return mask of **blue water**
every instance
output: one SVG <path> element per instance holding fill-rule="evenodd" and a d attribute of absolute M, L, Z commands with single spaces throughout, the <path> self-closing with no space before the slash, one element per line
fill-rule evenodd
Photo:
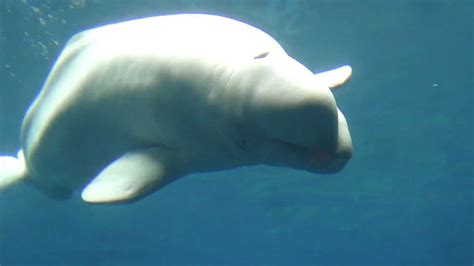
<path fill-rule="evenodd" d="M 186 177 L 134 204 L 115 206 L 91 206 L 83 203 L 78 195 L 67 201 L 54 201 L 25 184 L 0 194 L 0 265 L 277 265 L 470 265 L 474 262 L 473 247 L 473 103 L 473 9 L 473 1 L 421 1 L 278 0 L 270 1 L 216 0 L 212 1 L 114 0 L 0 0 L 0 152 L 14 154 L 19 146 L 19 128 L 24 112 L 38 92 L 54 60 L 69 37 L 80 30 L 131 18 L 187 12 L 201 12 L 223 15 L 241 20 L 263 29 L 278 40 L 292 56 L 314 71 L 321 71 L 347 64 L 353 65 L 354 75 L 349 85 L 335 92 L 338 105 L 348 119 L 354 143 L 354 157 L 344 171 L 337 175 L 320 176 L 284 168 L 254 167 Z"/>

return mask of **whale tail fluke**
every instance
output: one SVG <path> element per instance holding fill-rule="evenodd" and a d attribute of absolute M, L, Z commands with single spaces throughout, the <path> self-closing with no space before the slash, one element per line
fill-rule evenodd
<path fill-rule="evenodd" d="M 27 178 L 27 170 L 22 150 L 20 150 L 17 155 L 17 157 L 7 156 L 0 156 L 0 191 L 4 190 L 10 187 L 18 182 Z"/>

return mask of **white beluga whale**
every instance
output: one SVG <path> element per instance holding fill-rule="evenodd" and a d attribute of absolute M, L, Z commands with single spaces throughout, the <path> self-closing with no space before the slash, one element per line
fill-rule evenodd
<path fill-rule="evenodd" d="M 262 164 L 287 167 L 318 173 L 337 173 L 345 166 L 352 154 L 352 142 L 345 117 L 338 109 L 331 90 L 345 84 L 351 76 L 351 67 L 345 66 L 318 74 L 313 73 L 286 53 L 274 39 L 259 29 L 238 21 L 214 15 L 184 14 L 145 18 L 99 27 L 79 33 L 71 38 L 55 63 L 39 94 L 29 109 L 23 121 L 21 133 L 21 146 L 17 156 L 0 156 L 0 189 L 9 187 L 18 182 L 25 181 L 56 198 L 68 198 L 74 191 L 81 190 L 82 200 L 91 203 L 117 203 L 137 200 L 188 174 Z"/>

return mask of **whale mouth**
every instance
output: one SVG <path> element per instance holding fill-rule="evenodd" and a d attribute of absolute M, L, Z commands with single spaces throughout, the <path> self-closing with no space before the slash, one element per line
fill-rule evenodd
<path fill-rule="evenodd" d="M 309 155 L 309 163 L 311 168 L 317 169 L 318 172 L 322 174 L 331 174 L 340 172 L 345 166 L 351 158 L 353 156 L 349 153 L 332 153 L 326 150 L 319 150 L 314 152 Z"/>
<path fill-rule="evenodd" d="M 349 153 L 339 152 L 325 149 L 315 148 L 311 149 L 291 142 L 283 141 L 293 152 L 300 154 L 304 162 L 303 163 L 308 171 L 320 174 L 334 174 L 340 172 L 345 166 L 351 158 L 353 154 Z"/>
<path fill-rule="evenodd" d="M 352 154 L 351 152 L 343 152 L 343 150 L 324 149 L 320 147 L 310 147 L 288 141 L 275 138 L 272 138 L 271 141 L 273 148 L 270 153 L 265 153 L 264 157 L 267 157 L 266 162 L 271 165 L 284 166 L 302 170 L 317 174 L 334 174 L 339 172 L 343 169 L 350 159 Z"/>
<path fill-rule="evenodd" d="M 310 172 L 320 174 L 328 174 L 340 172 L 350 158 L 341 158 L 336 154 L 327 150 L 323 149 L 316 148 L 309 148 L 301 145 L 286 141 L 281 140 L 277 140 L 277 142 L 284 146 L 287 151 L 287 159 L 289 159 L 292 166 L 296 168 L 303 169 Z"/>

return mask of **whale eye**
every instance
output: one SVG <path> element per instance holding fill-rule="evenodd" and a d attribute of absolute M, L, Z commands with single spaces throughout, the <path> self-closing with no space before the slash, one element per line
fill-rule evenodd
<path fill-rule="evenodd" d="M 269 53 L 270 52 L 264 52 L 254 57 L 254 59 L 261 59 L 266 57 Z"/>
<path fill-rule="evenodd" d="M 238 144 L 239 146 L 242 150 L 247 151 L 248 149 L 248 141 L 245 139 L 241 139 Z"/>

